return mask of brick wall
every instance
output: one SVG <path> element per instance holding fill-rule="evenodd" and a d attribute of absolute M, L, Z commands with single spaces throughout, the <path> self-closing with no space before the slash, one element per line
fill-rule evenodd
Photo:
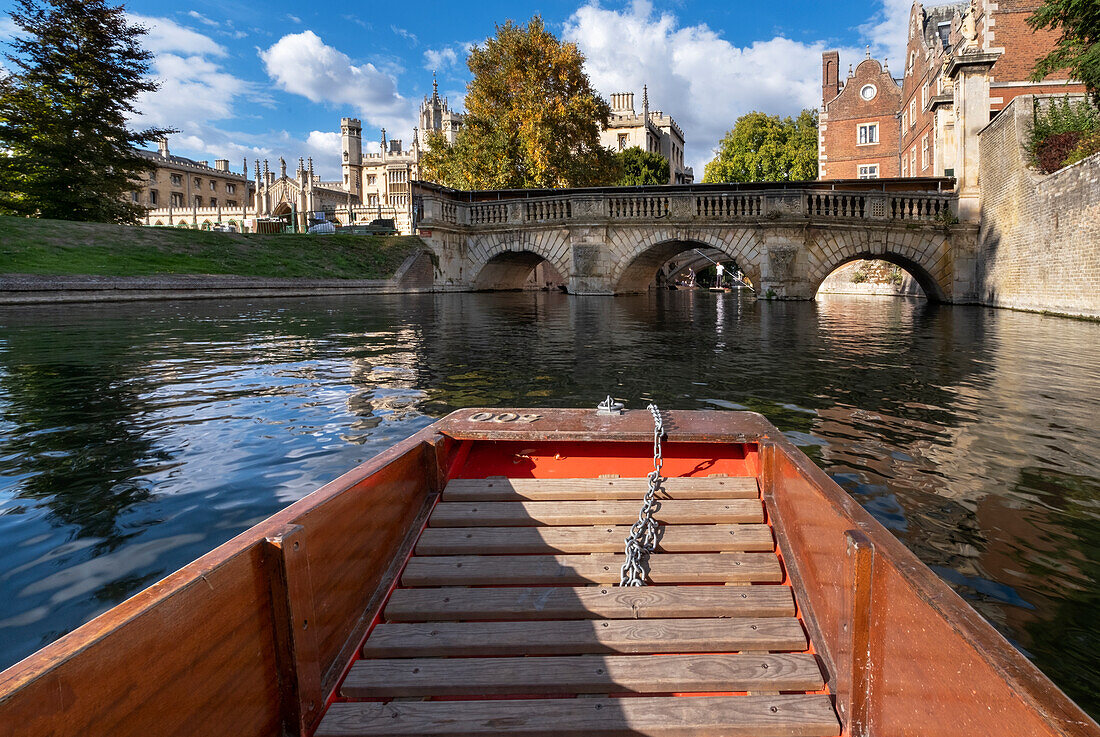
<path fill-rule="evenodd" d="M 854 69 L 854 75 L 846 79 L 842 90 L 833 100 L 824 100 L 820 139 L 822 157 L 819 178 L 832 180 L 857 178 L 859 164 L 879 164 L 879 178 L 899 176 L 898 144 L 899 126 L 896 115 L 900 105 L 901 90 L 889 73 L 875 59 L 865 59 Z M 869 145 L 858 144 L 857 127 L 860 123 L 878 123 L 879 143 Z M 870 100 L 863 99 L 859 92 L 867 85 L 875 86 L 875 96 Z"/>
<path fill-rule="evenodd" d="M 981 226 L 979 236 L 978 284 L 981 302 L 988 305 L 1096 317 L 1100 317 L 1100 153 L 1051 175 L 1039 175 L 1028 168 L 1022 145 L 1033 119 L 1033 95 L 1018 96 L 980 134 Z"/>

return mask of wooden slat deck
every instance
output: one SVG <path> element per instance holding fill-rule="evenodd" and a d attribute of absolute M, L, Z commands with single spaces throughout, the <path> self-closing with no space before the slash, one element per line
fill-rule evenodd
<path fill-rule="evenodd" d="M 800 622 L 794 617 L 610 620 L 467 622 L 389 623 L 377 625 L 361 652 L 364 658 L 422 657 L 432 655 L 451 657 L 459 656 L 556 655 L 597 653 L 734 652 L 745 650 L 800 651 L 807 647 L 807 639 Z"/>
<path fill-rule="evenodd" d="M 618 582 L 625 556 L 616 554 L 591 554 L 587 555 L 454 556 L 416 556 L 409 561 L 401 580 L 404 586 L 436 586 L 607 583 Z M 676 554 L 656 555 L 651 558 L 648 581 L 652 583 L 779 583 L 782 579 L 782 570 L 775 555 L 764 553 L 719 553 L 715 554 Z"/>
<path fill-rule="evenodd" d="M 632 500 L 602 500 L 596 501 L 462 502 L 439 502 L 428 523 L 431 527 L 523 526 L 630 525 L 637 521 L 640 502 Z M 719 524 L 760 523 L 764 521 L 762 502 L 756 499 L 722 499 L 718 500 L 663 500 L 653 516 L 660 524 Z"/>
<path fill-rule="evenodd" d="M 641 499 L 649 486 L 646 478 L 597 479 L 494 479 L 455 479 L 448 484 L 442 496 L 443 501 L 485 501 L 592 500 Z M 703 499 L 758 498 L 758 487 L 755 477 L 717 477 L 713 478 L 670 478 L 663 482 L 659 498 L 668 499 Z"/>
<path fill-rule="evenodd" d="M 614 586 L 590 587 L 543 587 L 400 589 L 393 591 L 384 612 L 388 621 L 437 621 L 510 619 L 519 620 L 618 619 L 717 617 L 775 617 L 796 615 L 792 590 L 785 586 L 695 586 L 624 588 Z"/>
<path fill-rule="evenodd" d="M 611 737 L 715 737 L 818 737 L 840 735 L 840 726 L 828 695 L 781 695 L 680 698 L 656 697 L 413 702 L 369 703 L 334 703 L 316 733 L 316 737 L 380 737 L 386 735 L 429 735 L 433 736 L 522 734 L 526 737 L 553 737 L 564 735 Z"/>
<path fill-rule="evenodd" d="M 729 735 L 830 737 L 839 734 L 839 724 L 796 609 L 765 518 L 755 478 L 668 479 L 656 518 L 661 524 L 659 551 L 649 559 L 649 587 L 618 587 L 625 538 L 638 513 L 646 479 L 480 479 L 451 481 L 443 493 L 376 625 L 316 733 L 320 737 L 383 735 L 664 735 L 682 737 Z"/>
<path fill-rule="evenodd" d="M 621 552 L 630 529 L 628 525 L 603 526 L 427 528 L 420 537 L 415 548 L 416 555 L 507 554 L 533 554 Z M 663 527 L 657 548 L 661 552 L 676 553 L 714 551 L 773 551 L 774 542 L 770 528 L 763 524 L 693 525 L 684 524 Z"/>
<path fill-rule="evenodd" d="M 658 693 L 677 691 L 702 692 L 761 690 L 815 690 L 823 687 L 822 672 L 813 656 L 804 654 L 676 654 L 646 656 L 598 655 L 510 658 L 428 658 L 363 660 L 355 663 L 342 688 L 344 696 L 356 698 L 411 696 L 608 693 L 613 692 Z"/>

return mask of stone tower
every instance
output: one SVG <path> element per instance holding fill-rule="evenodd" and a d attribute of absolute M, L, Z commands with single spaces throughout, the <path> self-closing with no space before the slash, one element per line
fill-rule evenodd
<path fill-rule="evenodd" d="M 438 83 L 433 72 L 433 91 L 431 97 L 425 96 L 420 108 L 419 119 L 419 128 L 426 142 L 431 133 L 442 133 L 449 145 L 453 145 L 463 122 L 463 115 L 450 109 L 447 98 L 441 98 L 438 91 Z"/>
<path fill-rule="evenodd" d="M 358 177 L 362 164 L 362 135 L 361 120 L 353 118 L 341 118 L 342 170 L 344 180 L 344 185 L 353 195 L 357 196 L 361 194 L 357 188 Z"/>

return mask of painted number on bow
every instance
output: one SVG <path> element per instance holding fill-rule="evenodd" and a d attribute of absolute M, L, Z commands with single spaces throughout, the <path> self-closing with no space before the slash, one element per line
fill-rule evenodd
<path fill-rule="evenodd" d="M 479 412 L 469 416 L 469 421 L 476 422 L 511 423 L 513 422 L 526 423 L 536 422 L 542 416 L 538 414 L 521 414 L 509 412 L 501 413 L 483 412 Z"/>

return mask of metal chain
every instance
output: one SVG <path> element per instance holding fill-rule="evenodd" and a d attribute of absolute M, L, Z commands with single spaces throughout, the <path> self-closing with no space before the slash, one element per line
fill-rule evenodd
<path fill-rule="evenodd" d="M 663 466 L 662 449 L 663 423 L 660 411 L 657 405 L 650 403 L 647 408 L 653 416 L 654 424 L 653 456 L 654 470 L 648 474 L 648 488 L 644 496 L 638 521 L 632 525 L 630 533 L 625 541 L 625 561 L 621 570 L 620 586 L 645 586 L 646 568 L 650 554 L 656 551 L 658 526 L 653 517 L 656 500 L 656 494 L 662 481 L 661 473 Z"/>

